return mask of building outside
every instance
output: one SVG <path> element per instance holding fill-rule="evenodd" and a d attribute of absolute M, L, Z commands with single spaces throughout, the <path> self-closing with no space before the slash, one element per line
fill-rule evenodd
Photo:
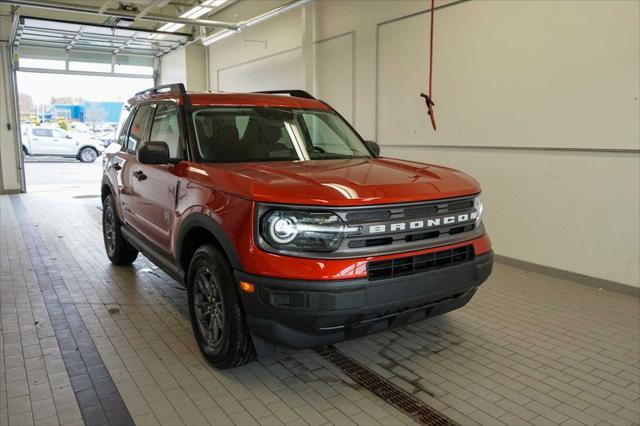
<path fill-rule="evenodd" d="M 63 118 L 67 121 L 71 122 L 72 121 L 85 122 L 91 118 L 86 116 L 86 111 L 90 108 L 95 106 L 95 108 L 104 112 L 104 119 L 99 121 L 109 123 L 117 123 L 119 119 L 123 103 L 121 102 L 85 102 L 82 104 L 77 105 L 65 104 L 53 104 L 52 109 L 51 116 L 55 119 Z"/>

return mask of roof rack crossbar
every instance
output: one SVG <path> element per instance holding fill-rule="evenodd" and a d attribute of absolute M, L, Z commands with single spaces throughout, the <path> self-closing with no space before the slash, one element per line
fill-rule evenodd
<path fill-rule="evenodd" d="M 136 97 L 145 95 L 164 94 L 171 93 L 169 94 L 185 95 L 186 91 L 185 87 L 183 83 L 174 83 L 172 84 L 162 85 L 147 89 L 146 89 L 135 94 Z"/>
<path fill-rule="evenodd" d="M 308 99 L 316 99 L 315 97 L 306 91 L 302 90 L 296 90 L 280 90 L 258 91 L 253 93 L 270 94 L 287 94 L 293 97 L 303 98 Z"/>

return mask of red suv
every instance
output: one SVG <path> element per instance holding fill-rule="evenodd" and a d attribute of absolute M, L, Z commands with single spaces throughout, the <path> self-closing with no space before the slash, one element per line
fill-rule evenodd
<path fill-rule="evenodd" d="M 268 353 L 277 344 L 300 349 L 324 345 L 438 315 L 465 305 L 492 271 L 492 247 L 481 221 L 480 187 L 472 177 L 446 167 L 380 157 L 378 144 L 364 141 L 332 107 L 299 90 L 255 93 L 187 93 L 180 83 L 142 91 L 129 101 L 132 108 L 117 137 L 121 150 L 107 156 L 102 183 L 104 241 L 108 257 L 116 265 L 132 264 L 139 251 L 186 287 L 194 333 L 204 356 L 219 369 L 242 365 L 257 354 Z"/>

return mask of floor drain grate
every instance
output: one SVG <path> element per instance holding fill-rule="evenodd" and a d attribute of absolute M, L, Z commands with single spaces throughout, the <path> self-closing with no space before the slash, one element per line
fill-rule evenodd
<path fill-rule="evenodd" d="M 329 345 L 316 349 L 317 353 L 338 367 L 353 380 L 385 401 L 421 424 L 438 426 L 457 425 L 451 419 L 432 409 L 409 393 L 390 382 L 351 358 L 347 356 L 333 346 Z"/>

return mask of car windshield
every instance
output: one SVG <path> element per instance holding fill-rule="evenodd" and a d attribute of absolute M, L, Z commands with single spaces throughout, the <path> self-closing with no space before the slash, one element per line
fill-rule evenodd
<path fill-rule="evenodd" d="M 361 139 L 340 116 L 330 111 L 326 111 L 261 107 L 212 107 L 196 110 L 193 114 L 199 152 L 203 162 L 231 162 L 294 161 L 333 159 L 370 158 L 371 154 Z"/>

